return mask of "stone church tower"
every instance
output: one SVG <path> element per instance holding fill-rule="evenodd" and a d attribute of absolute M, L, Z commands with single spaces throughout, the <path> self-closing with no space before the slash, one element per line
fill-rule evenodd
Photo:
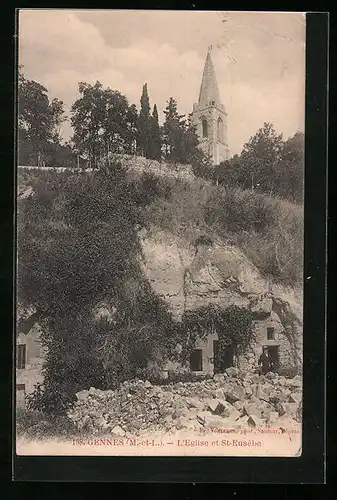
<path fill-rule="evenodd" d="M 225 108 L 220 99 L 220 95 L 213 64 L 210 52 L 211 48 L 209 48 L 206 59 L 203 73 L 198 103 L 193 105 L 192 122 L 195 127 L 200 142 L 200 146 L 203 151 L 211 157 L 213 166 L 229 158 L 229 150 L 227 140 L 227 115 Z"/>

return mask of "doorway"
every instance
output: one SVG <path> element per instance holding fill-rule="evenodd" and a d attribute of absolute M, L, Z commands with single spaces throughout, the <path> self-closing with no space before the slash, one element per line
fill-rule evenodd
<path fill-rule="evenodd" d="M 270 363 L 271 371 L 275 372 L 278 370 L 279 366 L 279 346 L 269 346 L 267 347 L 268 351 L 268 355 Z"/>
<path fill-rule="evenodd" d="M 225 369 L 231 367 L 234 363 L 233 361 L 234 357 L 234 348 L 233 344 L 228 345 L 226 348 L 222 349 L 221 354 L 219 348 L 219 340 L 213 340 L 213 355 L 214 369 L 214 373 L 223 373 Z"/>

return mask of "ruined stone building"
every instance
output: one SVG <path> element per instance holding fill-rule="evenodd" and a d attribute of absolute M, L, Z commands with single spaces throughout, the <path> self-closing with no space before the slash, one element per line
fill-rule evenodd
<path fill-rule="evenodd" d="M 201 84 L 198 103 L 193 104 L 192 122 L 195 127 L 200 142 L 200 146 L 204 153 L 210 156 L 212 163 L 216 165 L 229 158 L 229 151 L 227 137 L 227 114 L 224 106 L 221 101 L 219 90 L 210 50 L 209 49 L 206 59 Z"/>
<path fill-rule="evenodd" d="M 36 384 L 43 382 L 42 366 L 45 358 L 45 352 L 41 342 L 41 333 L 37 324 L 27 334 L 21 333 L 18 334 L 16 344 L 16 401 L 17 407 L 24 407 L 26 403 L 26 396 L 30 394 L 34 391 Z"/>
<path fill-rule="evenodd" d="M 214 305 L 222 309 L 232 305 L 251 312 L 253 320 L 252 327 L 252 339 L 245 351 L 237 355 L 234 344 L 229 344 L 225 351 L 220 354 L 219 349 L 219 332 L 213 330 L 208 333 L 206 340 L 202 339 L 197 340 L 189 361 L 189 369 L 194 372 L 205 375 L 211 375 L 222 372 L 231 366 L 235 366 L 247 372 L 255 372 L 258 368 L 258 360 L 263 348 L 267 349 L 269 358 L 273 365 L 275 371 L 285 371 L 300 369 L 302 347 L 300 342 L 301 334 L 300 322 L 293 314 L 289 313 L 289 303 L 275 298 L 272 291 L 267 288 L 256 272 L 236 249 L 230 247 L 224 248 L 215 246 L 211 243 L 203 243 L 198 245 L 195 257 L 188 269 L 188 281 L 185 285 L 185 291 L 187 298 L 185 307 L 189 310 L 194 310 L 206 305 Z"/>
<path fill-rule="evenodd" d="M 302 317 L 301 298 L 294 293 L 277 285 L 272 285 L 265 280 L 242 252 L 236 247 L 219 242 L 215 243 L 206 239 L 198 242 L 195 249 L 188 250 L 184 239 L 173 238 L 169 234 L 159 233 L 144 235 L 142 245 L 146 261 L 144 271 L 156 293 L 166 301 L 178 321 L 189 311 L 197 311 L 208 306 L 213 306 L 223 310 L 232 306 L 251 312 L 253 320 L 252 327 L 253 332 L 251 344 L 238 355 L 234 345 L 228 345 L 226 352 L 219 353 L 219 334 L 223 333 L 211 327 L 202 338 L 197 338 L 189 360 L 182 366 L 168 362 L 165 371 L 190 371 L 200 375 L 211 375 L 222 372 L 231 365 L 248 372 L 253 372 L 258 369 L 258 360 L 263 348 L 267 346 L 269 357 L 279 370 L 301 370 L 302 360 Z"/>

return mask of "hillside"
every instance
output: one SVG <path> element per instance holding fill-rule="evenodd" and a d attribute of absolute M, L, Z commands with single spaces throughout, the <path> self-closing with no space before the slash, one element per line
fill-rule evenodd
<path fill-rule="evenodd" d="M 191 245 L 201 235 L 208 235 L 212 240 L 237 247 L 262 274 L 273 282 L 300 289 L 302 283 L 303 229 L 303 207 L 281 199 L 250 191 L 237 188 L 226 188 L 215 185 L 203 179 L 196 178 L 189 166 L 166 164 L 139 157 L 116 155 L 115 159 L 127 170 L 129 180 L 141 187 L 141 194 L 149 203 L 145 203 L 143 209 L 147 227 L 184 239 L 187 245 Z M 69 170 L 35 170 L 20 169 L 18 177 L 18 189 L 24 191 L 24 185 L 37 188 L 40 184 L 47 185 L 49 181 L 57 179 L 59 175 L 72 177 L 78 174 Z"/>
<path fill-rule="evenodd" d="M 44 393 L 48 404 L 60 411 L 59 393 L 66 408 L 78 391 L 91 386 L 103 390 L 118 386 L 121 381 L 137 377 L 156 377 L 166 361 L 174 365 L 176 345 L 181 343 L 185 357 L 190 348 L 188 328 L 184 326 L 187 313 L 192 313 L 197 322 L 206 320 L 214 307 L 224 310 L 231 307 L 255 315 L 276 317 L 283 335 L 287 340 L 295 368 L 300 371 L 302 363 L 302 277 L 303 207 L 255 192 L 217 186 L 194 176 L 189 168 L 151 162 L 142 158 L 123 157 L 107 171 L 66 171 L 20 169 L 18 179 L 19 302 L 36 310 L 38 321 L 43 322 L 49 356 L 45 382 L 50 389 Z M 252 369 L 256 362 L 255 355 L 247 353 L 246 361 Z M 83 356 L 87 362 L 83 371 Z"/>

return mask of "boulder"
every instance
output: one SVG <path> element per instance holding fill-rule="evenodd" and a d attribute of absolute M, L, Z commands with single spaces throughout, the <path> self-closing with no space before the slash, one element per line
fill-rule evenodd
<path fill-rule="evenodd" d="M 257 416 L 253 414 L 252 413 L 249 417 L 247 421 L 248 425 L 252 426 L 253 427 L 260 427 L 264 424 L 263 423 L 262 419 Z"/>
<path fill-rule="evenodd" d="M 255 415 L 257 417 L 261 419 L 262 415 L 261 410 L 254 404 L 244 404 L 243 411 L 244 409 L 244 414 L 248 415 L 249 416 Z"/>
<path fill-rule="evenodd" d="M 233 410 L 233 406 L 227 401 L 223 399 L 222 400 L 214 399 L 210 400 L 207 406 L 207 410 L 208 410 L 214 414 L 219 415 L 225 416 L 229 416 L 231 410 L 232 411 Z"/>
<path fill-rule="evenodd" d="M 208 411 L 199 411 L 197 415 L 197 420 L 203 425 L 205 424 L 206 418 L 207 418 L 211 415 L 213 415 Z"/>
<path fill-rule="evenodd" d="M 270 412 L 267 418 L 267 422 L 271 424 L 273 424 L 278 420 L 279 416 L 277 412 L 273 411 L 271 412 Z"/>
<path fill-rule="evenodd" d="M 198 410 L 199 409 L 194 408 L 190 410 L 185 414 L 187 415 L 183 415 L 187 418 L 185 419 L 194 420 L 197 418 Z"/>
<path fill-rule="evenodd" d="M 297 403 L 282 403 L 282 406 L 284 410 L 287 415 L 296 416 L 298 408 L 298 407 Z"/>
<path fill-rule="evenodd" d="M 89 391 L 88 390 L 84 390 L 82 391 L 81 391 L 77 393 L 76 394 L 77 399 L 80 401 L 84 401 L 88 398 L 89 394 Z"/>
<path fill-rule="evenodd" d="M 197 408 L 200 409 L 204 408 L 204 404 L 199 398 L 195 397 L 193 398 L 187 398 L 186 400 L 189 406 L 193 408 Z"/>
<path fill-rule="evenodd" d="M 235 408 L 233 408 L 229 413 L 229 414 L 228 418 L 230 422 L 237 421 L 241 416 L 241 412 L 239 411 Z"/>
<path fill-rule="evenodd" d="M 255 396 L 259 399 L 264 399 L 262 400 L 268 401 L 271 387 L 268 392 L 268 385 L 256 385 L 255 392 Z"/>
<path fill-rule="evenodd" d="M 247 387 L 245 387 L 245 391 L 247 398 L 250 398 L 253 394 L 253 388 L 249 386 Z"/>
<path fill-rule="evenodd" d="M 232 406 L 238 410 L 238 411 L 242 411 L 243 409 L 244 404 L 243 401 L 239 400 L 239 401 L 234 402 Z"/>
<path fill-rule="evenodd" d="M 111 429 L 111 433 L 116 436 L 120 437 L 124 437 L 125 436 L 125 432 L 123 428 L 121 426 L 117 425 Z"/>
<path fill-rule="evenodd" d="M 204 420 L 204 424 L 203 424 L 205 428 L 223 428 L 226 424 L 226 420 L 223 418 L 219 416 L 210 414 L 211 415 L 206 416 Z"/>
<path fill-rule="evenodd" d="M 284 403 L 279 402 L 275 404 L 275 408 L 279 415 L 280 416 L 282 416 L 286 414 L 286 410 L 284 406 Z"/>
<path fill-rule="evenodd" d="M 302 398 L 300 394 L 298 393 L 291 393 L 288 398 L 288 401 L 291 403 L 296 403 L 298 406 L 302 399 Z"/>
<path fill-rule="evenodd" d="M 225 399 L 225 395 L 223 389 L 221 388 L 217 388 L 214 393 L 214 396 L 218 399 Z"/>
<path fill-rule="evenodd" d="M 296 388 L 302 388 L 302 382 L 300 378 L 292 378 L 294 379 L 290 379 L 286 380 L 285 384 L 287 387 Z"/>
<path fill-rule="evenodd" d="M 243 415 L 245 416 L 242 416 L 238 419 L 236 420 L 235 425 L 243 426 L 247 426 L 247 424 L 249 417 L 247 415 Z"/>
<path fill-rule="evenodd" d="M 230 367 L 226 369 L 225 372 L 229 377 L 235 378 L 239 376 L 240 374 L 240 370 L 238 368 L 234 367 Z"/>
<path fill-rule="evenodd" d="M 234 386 L 232 387 L 224 390 L 225 396 L 227 401 L 232 404 L 236 402 L 237 401 L 243 401 L 245 398 L 245 392 L 244 388 L 238 386 Z"/>

